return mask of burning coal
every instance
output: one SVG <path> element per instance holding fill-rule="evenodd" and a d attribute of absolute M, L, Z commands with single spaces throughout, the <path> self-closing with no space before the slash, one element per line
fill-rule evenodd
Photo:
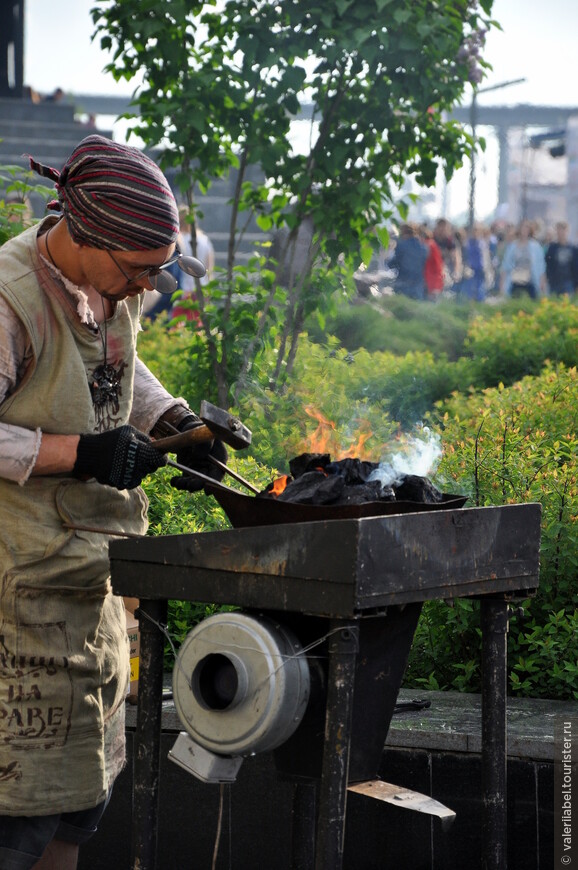
<path fill-rule="evenodd" d="M 397 440 L 381 463 L 349 455 L 332 458 L 332 451 L 311 449 L 296 456 L 289 463 L 289 473 L 270 483 L 265 490 L 251 498 L 234 490 L 217 488 L 210 491 L 224 509 L 233 527 L 262 526 L 284 523 L 300 523 L 333 520 L 371 518 L 404 513 L 460 508 L 468 497 L 440 492 L 426 476 L 414 472 L 423 471 L 437 461 L 441 453 L 438 444 L 423 430 L 418 444 L 402 439 Z"/>
<path fill-rule="evenodd" d="M 289 464 L 291 475 L 282 477 L 271 483 L 261 495 L 292 503 L 319 505 L 355 505 L 378 501 L 407 501 L 434 504 L 443 501 L 443 495 L 426 477 L 412 474 L 401 474 L 391 481 L 382 475 L 379 463 L 353 458 L 332 461 L 329 454 L 314 454 L 306 453 L 293 458 Z"/>
<path fill-rule="evenodd" d="M 281 477 L 271 483 L 261 495 L 281 501 L 315 505 L 358 505 L 369 502 L 384 501 L 406 501 L 434 504 L 441 502 L 445 496 L 426 478 L 435 468 L 442 452 L 439 438 L 424 427 L 417 436 L 401 436 L 386 450 L 380 463 L 365 459 L 367 441 L 372 433 L 362 433 L 354 445 L 345 450 L 339 448 L 334 424 L 309 406 L 306 413 L 317 420 L 318 426 L 311 439 L 309 450 L 293 458 L 289 463 L 290 474 Z"/>

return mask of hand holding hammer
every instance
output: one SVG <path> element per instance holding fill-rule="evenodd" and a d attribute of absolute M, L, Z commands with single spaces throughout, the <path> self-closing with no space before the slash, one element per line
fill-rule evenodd
<path fill-rule="evenodd" d="M 218 439 L 237 450 L 247 448 L 252 442 L 252 433 L 239 419 L 228 412 L 213 405 L 203 399 L 200 408 L 199 419 L 194 426 L 183 431 L 175 430 L 175 434 L 154 441 L 154 446 L 165 452 L 173 452 L 194 444 L 203 443 Z"/>
<path fill-rule="evenodd" d="M 214 483 L 214 476 L 219 481 L 223 473 L 227 473 L 255 493 L 260 491 L 245 480 L 226 464 L 227 457 L 226 444 L 237 450 L 247 448 L 251 443 L 253 433 L 236 417 L 204 400 L 201 403 L 198 422 L 192 418 L 183 432 L 173 427 L 175 434 L 154 440 L 151 445 L 164 452 L 176 452 L 177 462 L 168 459 L 167 464 L 184 472 L 182 477 L 173 478 L 171 484 L 177 488 L 195 492 L 200 489 L 208 482 Z M 210 473 L 210 466 L 219 469 L 221 474 Z"/>

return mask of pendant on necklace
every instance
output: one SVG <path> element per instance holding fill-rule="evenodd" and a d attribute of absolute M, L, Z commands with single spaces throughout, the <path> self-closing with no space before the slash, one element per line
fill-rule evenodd
<path fill-rule="evenodd" d="M 122 393 L 121 382 L 126 363 L 122 362 L 117 368 L 109 363 L 100 364 L 92 372 L 92 380 L 89 384 L 97 419 L 103 419 L 106 413 L 111 416 L 119 412 L 119 398 Z"/>

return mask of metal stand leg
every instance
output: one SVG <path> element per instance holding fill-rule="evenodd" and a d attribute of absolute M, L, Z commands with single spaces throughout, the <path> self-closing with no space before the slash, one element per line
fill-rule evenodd
<path fill-rule="evenodd" d="M 315 870 L 342 870 L 346 801 L 349 761 L 351 726 L 353 707 L 353 692 L 359 631 L 356 622 L 332 621 L 331 627 L 339 629 L 331 637 L 329 643 L 329 660 L 325 736 L 319 798 L 319 809 L 317 827 Z"/>
<path fill-rule="evenodd" d="M 507 870 L 507 725 L 506 721 L 507 671 L 507 644 L 508 606 L 506 601 L 491 599 L 481 599 L 482 649 L 482 789 L 483 793 L 482 864 L 484 870 Z"/>
<path fill-rule="evenodd" d="M 166 623 L 167 601 L 141 600 L 139 608 L 140 646 L 139 686 L 136 730 L 134 740 L 133 785 L 132 852 L 131 863 L 132 870 L 156 870 L 157 830 L 162 704 L 164 637 L 155 623 Z"/>

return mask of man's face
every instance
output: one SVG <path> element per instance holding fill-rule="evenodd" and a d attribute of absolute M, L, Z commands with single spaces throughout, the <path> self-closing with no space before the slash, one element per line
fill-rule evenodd
<path fill-rule="evenodd" d="M 88 283 L 103 297 L 111 301 L 116 301 L 138 295 L 147 290 L 151 291 L 154 289 L 150 281 L 149 270 L 155 270 L 170 260 L 175 251 L 175 244 L 150 251 L 113 251 L 82 247 L 83 270 Z"/>

